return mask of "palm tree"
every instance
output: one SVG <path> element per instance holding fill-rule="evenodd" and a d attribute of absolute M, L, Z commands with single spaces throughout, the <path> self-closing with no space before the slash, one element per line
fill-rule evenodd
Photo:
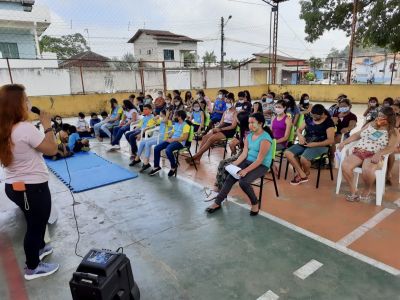
<path fill-rule="evenodd" d="M 205 64 L 206 62 L 209 67 L 212 63 L 216 63 L 217 62 L 217 58 L 214 52 L 215 51 L 208 52 L 207 50 L 203 57 L 203 60 Z"/>

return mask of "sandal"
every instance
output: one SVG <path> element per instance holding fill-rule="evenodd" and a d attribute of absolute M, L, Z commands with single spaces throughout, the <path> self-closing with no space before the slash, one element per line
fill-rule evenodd
<path fill-rule="evenodd" d="M 346 200 L 350 202 L 359 202 L 360 200 L 360 196 L 356 194 L 352 195 L 353 194 L 350 194 L 346 195 Z"/>

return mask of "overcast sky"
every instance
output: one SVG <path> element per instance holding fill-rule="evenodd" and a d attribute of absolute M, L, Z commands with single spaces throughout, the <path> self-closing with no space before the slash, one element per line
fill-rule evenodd
<path fill-rule="evenodd" d="M 45 34 L 58 36 L 64 34 L 79 32 L 89 39 L 92 50 L 107 57 L 120 56 L 133 50 L 132 44 L 127 44 L 128 39 L 140 28 L 167 30 L 205 41 L 198 44 L 198 52 L 201 57 L 205 51 L 214 51 L 219 60 L 220 52 L 220 17 L 233 16 L 225 28 L 227 58 L 242 59 L 251 57 L 253 53 L 268 52 L 269 39 L 270 7 L 260 0 L 89 0 L 37 0 L 36 4 L 43 4 L 48 6 L 52 13 L 52 24 Z M 335 31 L 327 33 L 313 45 L 305 42 L 304 23 L 299 17 L 300 9 L 299 0 L 290 0 L 280 5 L 279 20 L 278 54 L 304 58 L 308 58 L 312 56 L 323 57 L 327 55 L 332 47 L 342 49 L 347 45 L 349 40 L 343 32 Z"/>

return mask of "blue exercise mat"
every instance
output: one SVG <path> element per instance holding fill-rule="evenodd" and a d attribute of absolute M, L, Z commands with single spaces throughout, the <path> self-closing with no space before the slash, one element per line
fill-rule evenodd
<path fill-rule="evenodd" d="M 49 159 L 45 160 L 48 167 L 72 192 L 77 193 L 122 181 L 136 178 L 138 174 L 125 169 L 116 164 L 112 163 L 92 152 L 80 152 L 71 157 L 54 161 Z"/>

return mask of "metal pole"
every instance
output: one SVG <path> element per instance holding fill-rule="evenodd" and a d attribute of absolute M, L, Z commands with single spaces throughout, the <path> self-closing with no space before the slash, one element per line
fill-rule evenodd
<path fill-rule="evenodd" d="M 189 68 L 189 76 L 190 90 L 192 90 L 192 69 Z"/>
<path fill-rule="evenodd" d="M 354 46 L 355 34 L 356 27 L 357 21 L 357 14 L 358 0 L 354 0 L 353 5 L 353 14 L 352 25 L 351 36 L 350 45 L 348 62 L 347 81 L 348 86 L 351 82 L 352 65 L 353 57 Z"/>
<path fill-rule="evenodd" d="M 204 77 L 203 88 L 206 89 L 207 87 L 207 77 L 206 64 L 204 60 L 203 65 L 203 69 Z"/>
<path fill-rule="evenodd" d="M 241 84 L 241 77 L 240 68 L 241 66 L 239 61 L 238 70 L 238 85 L 240 88 Z"/>
<path fill-rule="evenodd" d="M 268 83 L 271 84 L 271 60 L 272 56 L 271 52 L 272 36 L 272 20 L 273 12 L 271 7 L 270 17 L 270 21 L 269 36 L 269 47 L 268 64 Z"/>
<path fill-rule="evenodd" d="M 273 50 L 272 48 L 273 54 L 273 65 L 272 70 L 273 68 L 272 79 L 272 83 L 275 84 L 276 84 L 277 71 L 277 48 L 278 30 L 278 26 L 279 20 L 278 11 L 279 5 L 278 3 L 272 8 L 274 13 L 274 18 L 273 37 Z"/>
<path fill-rule="evenodd" d="M 142 66 L 142 61 L 140 61 L 139 64 L 139 70 L 141 82 L 141 89 L 142 93 L 145 93 L 144 75 L 143 64 Z"/>
<path fill-rule="evenodd" d="M 163 85 L 164 95 L 166 95 L 167 89 L 167 81 L 166 72 L 165 61 L 162 62 L 163 79 Z"/>
<path fill-rule="evenodd" d="M 396 65 L 396 54 L 398 53 L 394 53 L 394 57 L 392 67 L 391 74 L 391 78 L 390 85 L 392 85 L 393 81 L 393 77 Z"/>
<path fill-rule="evenodd" d="M 329 85 L 331 85 L 331 78 L 332 74 L 333 62 L 333 57 L 331 57 L 330 67 L 329 76 Z"/>
<path fill-rule="evenodd" d="M 10 66 L 9 59 L 10 58 L 6 58 L 7 65 L 8 67 L 9 75 L 11 83 L 12 85 L 13 83 L 13 79 Z"/>
<path fill-rule="evenodd" d="M 80 65 L 80 73 L 81 79 L 82 91 L 84 95 L 85 93 L 84 81 L 83 76 L 82 65 Z"/>
<path fill-rule="evenodd" d="M 300 84 L 299 83 L 299 61 L 297 61 L 296 72 L 296 85 Z"/>
<path fill-rule="evenodd" d="M 224 86 L 224 17 L 221 17 L 221 88 L 225 87 Z"/>

